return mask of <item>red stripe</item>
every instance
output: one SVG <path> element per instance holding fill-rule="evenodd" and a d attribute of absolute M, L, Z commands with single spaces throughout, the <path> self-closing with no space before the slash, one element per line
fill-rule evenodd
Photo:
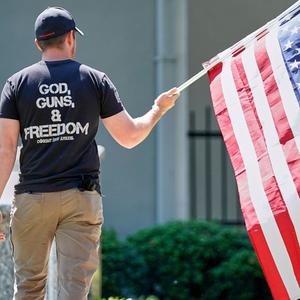
<path fill-rule="evenodd" d="M 265 141 L 266 139 L 263 133 L 261 125 L 257 118 L 257 114 L 252 93 L 249 87 L 249 83 L 245 72 L 241 57 L 235 59 L 232 67 L 232 71 L 236 87 L 242 107 L 244 115 L 256 153 L 262 181 L 266 195 L 282 237 L 288 252 L 298 283 L 300 283 L 300 250 L 297 237 L 294 226 L 289 214 L 275 177 Z"/>
<path fill-rule="evenodd" d="M 266 50 L 265 43 L 265 37 L 257 41 L 255 48 L 255 55 L 258 67 L 260 71 L 262 79 L 264 83 L 265 92 L 267 96 L 274 120 L 279 139 L 281 144 L 283 145 L 294 138 L 293 134 L 288 122 L 283 106 L 278 88 L 275 79 L 272 68 L 271 63 Z"/>
<path fill-rule="evenodd" d="M 285 286 L 281 278 L 276 266 L 264 235 L 262 230 L 260 224 L 258 224 L 248 231 L 248 234 L 263 271 L 263 272 L 271 290 L 272 295 L 274 300 L 291 300 L 288 294 Z"/>
<path fill-rule="evenodd" d="M 209 72 L 209 77 L 211 81 L 210 87 L 215 111 L 225 142 L 228 151 L 230 156 L 235 173 L 237 181 L 242 209 L 246 224 L 249 236 L 262 267 L 263 271 L 268 282 L 274 299 L 288 300 L 289 298 L 287 291 L 276 266 L 273 258 L 256 215 L 252 202 L 250 198 L 248 184 L 242 157 L 233 130 L 228 112 L 223 95 L 221 81 L 219 75 L 222 69 L 221 63 L 218 67 Z"/>
<path fill-rule="evenodd" d="M 255 50 L 255 55 L 258 66 L 260 71 L 268 101 L 278 136 L 284 152 L 288 166 L 299 196 L 300 196 L 300 156 L 299 151 L 295 142 L 294 136 L 292 131 L 289 125 L 288 121 L 281 99 L 280 93 L 274 76 L 270 60 L 267 52 L 265 46 L 265 37 L 257 43 Z"/>

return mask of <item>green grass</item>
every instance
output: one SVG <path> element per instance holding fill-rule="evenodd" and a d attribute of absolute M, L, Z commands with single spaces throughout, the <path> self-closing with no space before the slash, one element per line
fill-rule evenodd
<path fill-rule="evenodd" d="M 93 279 L 91 288 L 92 292 L 92 300 L 159 300 L 160 299 L 155 296 L 151 295 L 146 297 L 142 296 L 136 299 L 119 297 L 114 297 L 104 298 L 100 299 L 100 295 L 99 297 L 100 291 L 99 281 L 100 279 L 100 275 L 99 268 L 95 273 Z"/>

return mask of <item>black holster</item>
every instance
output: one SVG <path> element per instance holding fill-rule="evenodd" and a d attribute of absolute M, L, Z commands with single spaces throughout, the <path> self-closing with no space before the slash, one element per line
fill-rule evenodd
<path fill-rule="evenodd" d="M 80 184 L 79 187 L 80 190 L 94 191 L 95 189 L 100 195 L 100 187 L 99 180 L 98 178 L 94 178 L 91 176 L 82 176 L 82 179 Z"/>

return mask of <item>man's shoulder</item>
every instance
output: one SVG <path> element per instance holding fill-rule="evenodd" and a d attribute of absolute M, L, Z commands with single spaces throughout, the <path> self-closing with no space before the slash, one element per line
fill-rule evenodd
<path fill-rule="evenodd" d="M 21 79 L 19 78 L 24 78 L 24 76 L 29 76 L 27 75 L 31 74 L 41 68 L 41 66 L 40 62 L 38 62 L 31 65 L 27 66 L 20 70 L 15 73 L 8 78 L 8 81 L 15 82 L 13 81 L 18 81 Z"/>
<path fill-rule="evenodd" d="M 99 70 L 85 64 L 80 64 L 80 70 L 81 72 L 93 77 L 95 77 L 101 80 L 107 75 L 105 73 Z"/>

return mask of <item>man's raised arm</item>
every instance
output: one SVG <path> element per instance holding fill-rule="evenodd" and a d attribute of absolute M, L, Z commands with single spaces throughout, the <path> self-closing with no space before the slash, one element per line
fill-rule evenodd
<path fill-rule="evenodd" d="M 153 108 L 144 115 L 138 118 L 132 118 L 127 111 L 123 111 L 113 116 L 106 118 L 102 120 L 104 125 L 111 135 L 118 143 L 124 147 L 129 149 L 134 147 L 143 141 L 150 133 L 153 128 L 165 113 L 169 110 L 174 106 L 176 101 L 180 94 L 177 88 L 174 88 L 162 94 L 155 100 Z"/>

